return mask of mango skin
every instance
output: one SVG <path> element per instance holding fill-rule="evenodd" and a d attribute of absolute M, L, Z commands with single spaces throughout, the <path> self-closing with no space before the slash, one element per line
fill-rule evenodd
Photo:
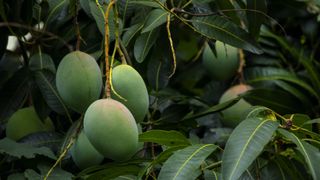
<path fill-rule="evenodd" d="M 238 56 L 238 49 L 231 46 L 223 43 L 217 40 L 215 44 L 217 56 L 215 56 L 215 55 L 207 43 L 205 47 L 202 58 L 203 62 L 203 64 L 209 73 L 211 77 L 215 80 L 219 80 L 220 81 L 229 79 L 234 76 L 238 69 L 240 64 Z"/>
<path fill-rule="evenodd" d="M 38 116 L 33 106 L 29 107 L 20 109 L 13 114 L 9 119 L 6 128 L 6 136 L 11 139 L 16 141 L 27 135 L 38 132 L 45 131 L 52 131 L 54 130 L 54 126 L 50 118 L 49 117 L 44 120 L 44 122 L 42 122 L 40 118 Z"/>
<path fill-rule="evenodd" d="M 140 75 L 135 69 L 128 65 L 118 65 L 113 70 L 112 77 L 112 81 L 114 89 L 120 96 L 124 98 L 123 100 L 112 92 L 112 98 L 124 104 L 130 111 L 133 115 L 137 123 L 142 122 L 147 113 L 149 106 L 149 97 L 147 89 L 142 77 Z"/>
<path fill-rule="evenodd" d="M 89 167 L 92 166 L 100 164 L 103 160 L 104 158 L 92 145 L 88 139 L 83 131 L 81 131 L 72 147 L 71 147 L 70 151 L 71 151 L 72 158 L 75 163 L 80 169 L 84 169 Z"/>
<path fill-rule="evenodd" d="M 94 58 L 87 54 L 79 51 L 75 51 L 68 54 L 63 58 L 58 67 L 56 77 L 56 83 L 57 89 L 60 95 L 63 100 L 70 108 L 79 113 L 84 113 L 90 104 L 99 98 L 101 92 L 102 86 L 102 78 L 100 69 L 97 63 Z"/>
<path fill-rule="evenodd" d="M 89 140 L 96 150 L 106 157 L 116 161 L 121 161 L 130 159 L 136 152 L 138 147 L 138 128 L 134 118 L 130 111 L 121 103 L 115 100 L 111 99 L 102 99 L 96 101 L 90 105 L 86 112 L 84 116 L 84 131 Z"/>
<path fill-rule="evenodd" d="M 235 127 L 243 120 L 242 118 L 244 113 L 248 110 L 247 109 L 253 106 L 243 99 L 240 100 L 240 101 L 228 108 L 222 111 L 223 119 L 223 124 L 227 125 L 225 126 Z M 224 92 L 219 101 L 219 103 L 222 103 L 238 97 L 238 95 L 244 93 L 249 90 L 253 88 L 252 87 L 247 85 L 241 84 L 239 85 L 237 85 L 230 88 L 228 90 Z"/>

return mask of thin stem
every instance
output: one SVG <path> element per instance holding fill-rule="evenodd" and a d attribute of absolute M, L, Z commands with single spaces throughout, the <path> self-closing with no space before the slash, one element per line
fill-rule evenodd
<path fill-rule="evenodd" d="M 64 39 L 48 31 L 46 31 L 34 28 L 30 26 L 25 25 L 13 22 L 0 22 L 0 27 L 15 27 L 29 30 L 30 31 L 36 32 L 48 35 L 49 36 L 60 41 L 67 47 L 70 52 L 74 51 L 73 50 L 72 46 L 67 43 Z"/>
<path fill-rule="evenodd" d="M 176 56 L 175 52 L 172 38 L 170 28 L 170 21 L 171 23 L 170 15 L 172 14 L 168 14 L 167 17 L 167 21 L 166 28 L 168 36 L 169 41 L 172 54 L 173 60 L 173 70 L 171 74 L 170 73 L 169 78 L 171 78 L 174 74 L 176 70 Z"/>
<path fill-rule="evenodd" d="M 116 38 L 115 46 L 117 50 L 117 52 L 118 52 L 121 59 L 122 64 L 127 64 L 124 54 L 121 49 L 119 43 L 119 38 L 120 40 L 119 35 L 119 15 L 117 7 L 115 8 L 114 9 L 114 14 L 115 30 L 115 40 Z"/>
<path fill-rule="evenodd" d="M 222 162 L 223 161 L 219 161 L 214 163 L 213 163 L 205 167 L 204 169 L 213 169 L 217 167 L 221 166 Z"/>
<path fill-rule="evenodd" d="M 110 80 L 111 80 L 109 76 L 110 72 L 109 57 L 108 53 L 109 51 L 109 22 L 108 18 L 110 13 L 110 11 L 112 7 L 115 3 L 115 0 L 112 0 L 108 5 L 107 9 L 105 13 L 105 64 L 106 74 L 105 72 L 106 77 L 106 81 L 105 94 L 107 98 L 109 98 L 111 97 L 110 84 Z"/>

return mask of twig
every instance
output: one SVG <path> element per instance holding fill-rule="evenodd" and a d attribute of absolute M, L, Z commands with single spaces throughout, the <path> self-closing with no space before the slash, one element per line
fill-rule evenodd
<path fill-rule="evenodd" d="M 76 46 L 76 50 L 79 50 L 80 48 L 80 44 L 82 39 L 79 25 L 78 18 L 78 10 L 79 0 L 76 0 L 75 5 L 75 15 L 74 20 L 75 26 L 77 37 Z"/>
<path fill-rule="evenodd" d="M 0 27 L 15 27 L 29 30 L 30 31 L 36 32 L 40 33 L 45 34 L 52 37 L 52 38 L 56 39 L 60 41 L 67 47 L 70 52 L 74 51 L 73 50 L 73 47 L 69 44 L 62 38 L 48 31 L 46 31 L 34 28 L 30 26 L 25 25 L 13 22 L 0 22 Z"/>

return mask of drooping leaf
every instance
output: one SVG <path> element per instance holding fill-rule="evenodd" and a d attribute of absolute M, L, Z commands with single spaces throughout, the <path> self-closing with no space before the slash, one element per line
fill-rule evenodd
<path fill-rule="evenodd" d="M 134 46 L 134 56 L 136 60 L 136 61 L 140 63 L 144 61 L 150 50 L 156 41 L 156 40 L 158 36 L 158 28 L 157 28 L 142 34 L 136 39 Z"/>
<path fill-rule="evenodd" d="M 161 144 L 159 145 L 173 146 L 190 145 L 190 143 L 186 137 L 184 135 L 177 131 L 173 131 L 155 130 L 149 130 L 151 131 L 147 131 L 139 135 L 139 141 L 142 142 L 151 142 Z"/>
<path fill-rule="evenodd" d="M 318 119 L 315 119 L 308 121 L 303 124 L 303 126 L 309 124 L 317 124 L 315 123 L 319 124 L 320 122 L 320 118 L 316 118 Z"/>
<path fill-rule="evenodd" d="M 23 143 L 18 143 L 8 138 L 5 138 L 0 140 L 0 153 L 10 155 L 10 156 L 19 158 L 24 157 L 28 159 L 35 158 L 37 154 L 38 155 L 42 155 L 48 157 L 52 159 L 56 159 L 55 155 L 53 153 L 49 148 L 45 147 L 35 147 L 29 144 Z"/>
<path fill-rule="evenodd" d="M 309 92 L 314 96 L 319 98 L 319 97 L 316 91 L 307 83 L 303 80 L 298 77 L 294 74 L 284 69 L 269 67 L 265 67 L 267 68 L 250 68 L 246 69 L 245 75 L 248 83 L 253 83 L 265 81 L 281 80 L 289 82 L 297 85 L 303 88 Z"/>
<path fill-rule="evenodd" d="M 148 14 L 147 19 L 144 25 L 144 29 L 143 27 L 142 32 L 143 33 L 150 31 L 159 26 L 165 23 L 167 18 L 168 12 L 164 10 L 160 9 L 154 9 Z"/>
<path fill-rule="evenodd" d="M 30 79 L 29 74 L 26 68 L 22 68 L 11 77 L 8 81 L 0 90 L 0 121 L 4 121 L 8 118 L 16 111 L 20 108 L 29 91 L 29 88 L 28 83 Z"/>
<path fill-rule="evenodd" d="M 244 99 L 254 105 L 259 105 L 267 107 L 274 110 L 274 111 L 283 114 L 302 113 L 306 110 L 302 109 L 305 107 L 300 106 L 300 101 L 293 96 L 284 91 L 280 90 L 281 89 L 261 88 L 260 89 L 256 88 L 258 89 L 253 89 L 244 94 Z"/>
<path fill-rule="evenodd" d="M 318 164 L 320 161 L 320 153 L 319 149 L 313 146 L 306 142 L 302 141 L 295 135 L 294 134 L 282 129 L 277 130 L 285 137 L 292 141 L 293 143 L 297 145 L 297 148 L 301 154 L 302 154 L 309 169 L 311 176 L 312 174 L 313 179 L 319 179 L 320 177 L 320 169 L 318 168 Z"/>
<path fill-rule="evenodd" d="M 187 120 L 196 118 L 200 117 L 217 112 L 221 111 L 233 105 L 238 102 L 241 98 L 242 97 L 238 97 L 234 99 L 233 99 L 217 105 L 215 105 L 202 112 L 189 114 L 185 117 L 184 116 L 183 120 Z"/>
<path fill-rule="evenodd" d="M 217 147 L 216 145 L 210 144 L 198 144 L 196 145 L 190 146 L 183 149 L 177 151 L 165 162 L 160 171 L 158 178 L 160 180 L 166 180 L 170 179 L 179 180 L 192 180 L 197 178 L 201 173 L 199 166 L 200 168 L 200 166 L 204 161 Z"/>
<path fill-rule="evenodd" d="M 171 63 L 169 59 L 164 55 L 155 54 L 150 60 L 148 64 L 147 74 L 148 82 L 152 87 L 152 88 L 156 90 L 156 91 L 163 88 L 167 86 L 169 82 L 169 77 L 171 73 Z"/>
<path fill-rule="evenodd" d="M 265 21 L 265 17 L 263 13 L 266 13 L 267 7 L 266 1 L 264 0 L 247 0 L 247 7 L 248 11 L 246 12 L 249 26 L 248 27 L 249 31 L 253 36 L 257 38 L 259 34 L 261 25 Z"/>
<path fill-rule="evenodd" d="M 251 118 L 243 121 L 236 127 L 231 135 L 228 140 L 222 157 L 222 175 L 223 179 L 228 180 L 238 179 L 258 156 L 262 152 L 264 147 L 271 139 L 274 132 L 278 128 L 279 123 L 273 120 L 267 119 Z"/>
<path fill-rule="evenodd" d="M 61 98 L 55 86 L 55 75 L 50 72 L 46 71 L 37 71 L 35 72 L 34 73 L 34 77 L 37 84 L 42 94 L 50 108 L 58 113 L 63 114 L 68 114 L 69 112 L 68 108 L 67 107 Z"/>
<path fill-rule="evenodd" d="M 7 53 L 4 53 L 0 60 L 0 90 L 1 88 L 5 82 L 6 82 L 20 69 L 22 65 L 22 61 L 20 56 L 18 54 L 10 52 L 5 52 Z M 1 28 L 0 31 L 1 33 Z"/>
<path fill-rule="evenodd" d="M 213 16 L 205 17 L 192 17 L 191 21 L 194 27 L 203 35 L 211 39 L 216 39 L 220 41 L 224 42 L 233 46 L 239 48 L 249 51 L 253 53 L 260 54 L 263 52 L 257 43 L 248 33 L 232 22 L 225 18 L 215 15 Z"/>

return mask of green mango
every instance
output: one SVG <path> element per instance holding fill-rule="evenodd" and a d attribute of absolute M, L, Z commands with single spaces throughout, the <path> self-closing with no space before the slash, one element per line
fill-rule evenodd
<path fill-rule="evenodd" d="M 71 147 L 70 151 L 71 151 L 72 158 L 77 166 L 81 169 L 84 169 L 89 167 L 92 166 L 100 164 L 103 160 L 104 158 L 92 145 L 88 139 L 83 131 L 81 131 L 72 147 Z"/>
<path fill-rule="evenodd" d="M 40 118 L 38 116 L 33 106 L 29 107 L 20 109 L 17 111 L 10 117 L 6 126 L 6 136 L 14 140 L 18 140 L 27 135 L 38 132 L 45 131 L 52 131 L 54 130 L 54 126 L 50 118 L 49 117 L 44 120 L 44 122 L 42 122 Z"/>
<path fill-rule="evenodd" d="M 102 78 L 100 69 L 97 63 L 94 58 L 87 54 L 83 52 L 79 51 L 75 51 L 68 54 L 63 58 L 58 67 L 56 77 L 56 83 L 57 89 L 60 95 L 63 100 L 70 108 L 79 113 L 84 113 L 90 104 L 99 98 L 101 93 L 102 85 Z"/>
<path fill-rule="evenodd" d="M 86 112 L 84 116 L 84 131 L 86 135 L 91 143 L 95 148 L 99 152 L 104 156 L 113 160 L 117 161 L 121 161 L 129 159 L 136 153 L 138 146 L 138 129 L 137 125 L 133 116 L 126 106 L 119 102 L 115 100 L 111 99 L 102 99 L 96 101 L 90 105 Z"/>
<path fill-rule="evenodd" d="M 216 49 L 216 56 L 213 52 L 208 44 L 205 45 L 205 47 L 202 58 L 204 67 L 206 68 L 212 78 L 220 81 L 229 79 L 234 76 L 237 71 L 239 67 L 238 49 L 231 46 L 223 43 L 219 41 L 216 41 L 215 45 Z"/>
<path fill-rule="evenodd" d="M 228 108 L 222 111 L 223 119 L 223 124 L 227 125 L 225 126 L 235 127 L 243 120 L 242 118 L 244 113 L 246 113 L 247 109 L 251 107 L 252 105 L 243 99 L 240 100 L 240 101 Z M 238 95 L 244 93 L 249 90 L 253 88 L 252 87 L 247 85 L 241 84 L 239 85 L 237 85 L 230 88 L 226 91 L 224 92 L 219 101 L 219 103 L 222 103 L 238 97 Z"/>
<path fill-rule="evenodd" d="M 130 111 L 133 115 L 137 123 L 142 122 L 147 113 L 149 106 L 149 97 L 147 89 L 145 83 L 140 75 L 135 69 L 128 65 L 119 65 L 114 68 L 112 72 L 112 82 L 115 92 L 119 94 L 123 99 L 122 99 L 113 92 L 112 93 L 112 98 L 124 104 Z"/>

